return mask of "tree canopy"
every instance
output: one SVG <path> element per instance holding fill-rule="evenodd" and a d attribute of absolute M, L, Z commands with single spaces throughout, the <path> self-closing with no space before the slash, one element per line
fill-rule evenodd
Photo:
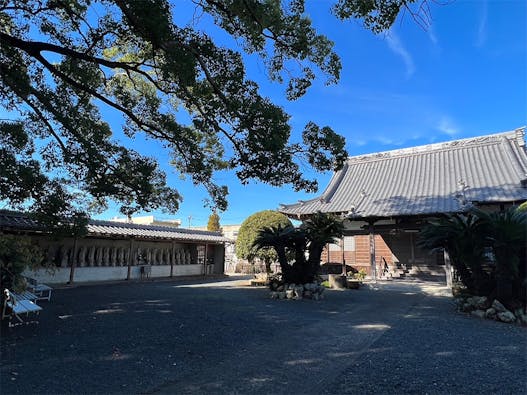
<path fill-rule="evenodd" d="M 283 214 L 273 210 L 265 210 L 256 213 L 248 217 L 242 224 L 239 230 L 236 242 L 236 255 L 240 258 L 248 259 L 250 262 L 256 258 L 268 263 L 278 260 L 277 252 L 271 247 L 262 248 L 256 242 L 261 231 L 270 228 L 292 228 L 292 222 Z"/>
<path fill-rule="evenodd" d="M 231 35 L 239 45 L 234 49 L 217 44 L 205 27 L 196 23 L 176 23 L 175 16 L 182 1 L 154 0 L 9 0 L 0 2 L 0 198 L 14 208 L 24 208 L 49 215 L 82 217 L 87 210 L 103 210 L 110 201 L 116 202 L 125 215 L 162 208 L 170 212 L 176 212 L 182 197 L 173 185 L 167 185 L 166 176 L 155 159 L 133 149 L 131 143 L 138 135 L 158 141 L 170 152 L 172 164 L 177 171 L 208 190 L 212 207 L 226 209 L 228 188 L 215 182 L 214 174 L 223 170 L 232 170 L 243 184 L 255 179 L 277 186 L 290 183 L 296 190 L 316 191 L 317 182 L 303 177 L 300 166 L 307 164 L 319 171 L 340 169 L 347 155 L 344 139 L 327 126 L 319 126 L 312 122 L 306 124 L 300 141 L 290 141 L 291 131 L 288 114 L 269 99 L 260 95 L 258 85 L 246 76 L 242 54 L 257 54 L 264 60 L 270 80 L 285 84 L 285 94 L 289 100 L 299 99 L 306 91 L 317 74 L 325 75 L 329 84 L 338 82 L 341 64 L 330 40 L 315 30 L 301 0 L 282 1 L 272 0 L 191 0 L 186 5 L 195 8 L 195 14 L 208 15 L 215 25 Z M 332 9 L 337 19 L 361 18 L 368 29 L 378 32 L 390 27 L 401 9 L 407 9 L 414 0 L 337 0 Z M 115 113 L 123 116 L 122 134 L 109 125 L 109 114 Z"/>

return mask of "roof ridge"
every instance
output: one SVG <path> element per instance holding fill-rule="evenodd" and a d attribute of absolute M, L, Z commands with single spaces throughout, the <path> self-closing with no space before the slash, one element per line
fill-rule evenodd
<path fill-rule="evenodd" d="M 384 159 L 407 155 L 428 153 L 455 148 L 459 148 L 468 146 L 479 145 L 487 143 L 497 143 L 503 141 L 504 138 L 509 141 L 516 140 L 519 145 L 525 145 L 524 137 L 525 135 L 525 126 L 513 130 L 486 135 L 466 138 L 455 140 L 398 149 L 378 152 L 348 157 L 347 161 L 352 163 L 362 161 L 376 159 Z"/>
<path fill-rule="evenodd" d="M 104 220 L 90 219 L 89 218 L 88 225 L 97 226 L 105 226 L 118 228 L 137 229 L 151 230 L 165 232 L 172 232 L 184 234 L 193 234 L 217 236 L 221 236 L 222 233 L 203 230 L 194 230 L 183 228 L 159 225 L 135 224 Z M 20 219 L 31 222 L 35 226 L 41 226 L 35 219 L 31 218 L 29 213 L 20 211 L 4 209 L 0 209 L 0 216 L 5 216 Z"/>
<path fill-rule="evenodd" d="M 154 230 L 158 231 L 182 233 L 194 233 L 203 234 L 218 235 L 220 232 L 215 232 L 203 230 L 197 230 L 176 227 L 163 225 L 156 225 L 140 224 L 121 222 L 116 221 L 102 220 L 90 219 L 89 225 L 112 226 L 111 227 L 125 228 Z"/>

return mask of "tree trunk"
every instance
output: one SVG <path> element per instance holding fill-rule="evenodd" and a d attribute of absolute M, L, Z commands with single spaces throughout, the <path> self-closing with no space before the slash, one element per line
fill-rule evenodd
<path fill-rule="evenodd" d="M 309 271 L 309 276 L 313 279 L 314 279 L 320 267 L 320 262 L 323 249 L 323 246 L 317 245 L 313 246 L 310 246 L 309 251 L 309 257 L 308 261 Z"/>
<path fill-rule="evenodd" d="M 512 281 L 508 279 L 504 278 L 498 278 L 496 285 L 496 293 L 497 293 L 496 297 L 500 302 L 506 306 L 509 306 L 513 298 L 513 292 Z"/>

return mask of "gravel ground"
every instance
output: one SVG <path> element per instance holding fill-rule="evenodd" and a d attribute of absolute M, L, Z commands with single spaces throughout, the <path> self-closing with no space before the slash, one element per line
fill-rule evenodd
<path fill-rule="evenodd" d="M 527 394 L 527 329 L 480 319 L 453 312 L 453 307 L 451 301 L 428 297 L 412 307 L 398 322 L 369 347 L 365 353 L 345 370 L 342 378 L 325 393 L 352 394 L 401 394 Z"/>
<path fill-rule="evenodd" d="M 527 394 L 527 329 L 468 317 L 454 311 L 451 299 L 418 284 L 362 287 L 359 291 L 329 291 L 323 301 L 290 301 L 270 300 L 266 289 L 240 286 L 238 281 L 219 281 L 201 283 L 197 280 L 179 280 L 95 285 L 55 290 L 51 303 L 44 302 L 40 325 L 3 329 L 0 344 L 0 390 L 1 394 L 22 393 L 223 393 L 227 394 L 266 393 L 500 393 Z"/>

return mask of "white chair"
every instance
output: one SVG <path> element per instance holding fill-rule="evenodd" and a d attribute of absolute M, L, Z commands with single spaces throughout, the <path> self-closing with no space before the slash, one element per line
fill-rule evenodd
<path fill-rule="evenodd" d="M 4 300 L 2 312 L 2 319 L 9 318 L 9 327 L 13 327 L 18 325 L 34 323 L 38 323 L 38 316 L 42 308 L 34 303 L 33 301 L 25 299 L 19 300 L 6 288 L 4 291 Z M 31 319 L 32 314 L 34 313 L 35 319 Z M 16 322 L 12 323 L 14 318 Z"/>
<path fill-rule="evenodd" d="M 53 288 L 45 284 L 39 284 L 35 279 L 28 277 L 26 277 L 27 285 L 28 288 L 30 292 L 31 292 L 37 296 L 37 300 L 45 300 L 50 301 Z"/>

